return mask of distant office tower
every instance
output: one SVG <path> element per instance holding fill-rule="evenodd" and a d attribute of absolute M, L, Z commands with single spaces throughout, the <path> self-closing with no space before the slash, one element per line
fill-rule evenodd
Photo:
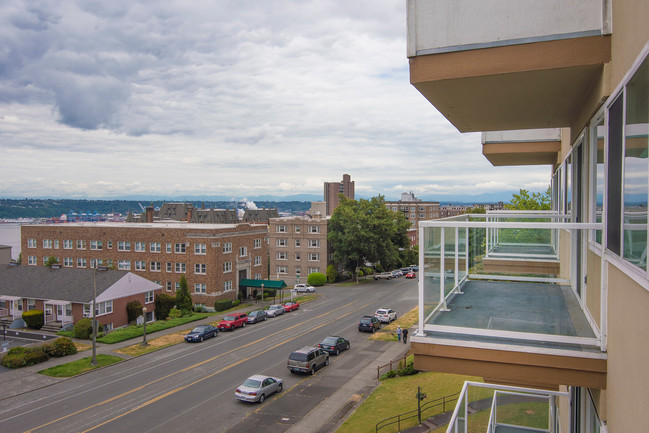
<path fill-rule="evenodd" d="M 338 194 L 342 193 L 347 198 L 352 200 L 355 198 L 354 191 L 354 187 L 355 183 L 351 179 L 350 175 L 344 174 L 341 182 L 324 182 L 324 200 L 326 204 L 326 215 L 330 216 L 339 203 L 339 199 Z"/>

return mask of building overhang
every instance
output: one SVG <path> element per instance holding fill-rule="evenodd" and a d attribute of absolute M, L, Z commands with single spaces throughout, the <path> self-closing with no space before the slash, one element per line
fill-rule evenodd
<path fill-rule="evenodd" d="M 468 375 L 482 377 L 486 382 L 520 386 L 527 386 L 556 390 L 561 385 L 583 386 L 595 389 L 606 389 L 606 356 L 590 358 L 579 356 L 556 355 L 481 347 L 473 347 L 456 343 L 440 344 L 416 341 L 425 339 L 412 338 L 411 350 L 414 355 L 414 367 L 418 370 Z"/>
<path fill-rule="evenodd" d="M 609 35 L 547 41 L 414 56 L 410 58 L 410 81 L 460 132 L 468 132 L 565 127 L 571 125 L 577 117 L 587 98 L 602 80 L 605 65 L 611 59 L 611 39 Z"/>

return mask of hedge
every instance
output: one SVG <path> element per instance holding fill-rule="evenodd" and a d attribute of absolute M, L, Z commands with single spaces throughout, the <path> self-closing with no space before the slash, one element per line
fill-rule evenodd
<path fill-rule="evenodd" d="M 217 312 L 222 311 L 224 311 L 232 307 L 233 303 L 232 300 L 218 300 L 214 302 L 214 307 Z"/>
<path fill-rule="evenodd" d="M 90 339 L 92 335 L 92 318 L 81 318 L 74 326 L 74 337 L 81 339 Z M 97 332 L 99 333 L 103 331 L 103 326 L 98 322 L 98 328 Z"/>
<path fill-rule="evenodd" d="M 326 283 L 327 279 L 325 275 L 319 272 L 315 272 L 308 275 L 307 282 L 308 284 L 314 286 L 322 286 Z"/>
<path fill-rule="evenodd" d="M 41 329 L 44 324 L 44 312 L 40 310 L 29 310 L 22 313 L 22 318 L 27 326 L 28 327 L 34 329 Z"/>

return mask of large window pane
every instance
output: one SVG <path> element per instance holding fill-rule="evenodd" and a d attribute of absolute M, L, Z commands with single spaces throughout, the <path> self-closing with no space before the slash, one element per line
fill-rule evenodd
<path fill-rule="evenodd" d="M 594 188 L 595 198 L 594 196 L 595 210 L 595 214 L 591 217 L 591 221 L 601 223 L 602 219 L 604 190 L 604 141 L 606 133 L 606 128 L 604 118 L 601 118 L 597 124 L 592 128 L 591 133 L 593 160 L 593 171 L 594 169 L 593 179 L 595 183 Z M 595 230 L 595 241 L 601 245 L 602 234 L 602 230 Z"/>
<path fill-rule="evenodd" d="M 622 102 L 624 98 L 620 95 L 611 106 L 609 110 L 608 145 L 608 171 L 607 175 L 608 183 L 607 206 L 607 248 L 620 256 L 621 234 L 621 200 L 620 200 L 622 188 L 622 138 L 623 107 Z"/>
<path fill-rule="evenodd" d="M 648 143 L 649 129 L 648 104 L 649 60 L 646 60 L 629 82 L 626 89 L 625 153 L 624 158 L 624 208 L 623 257 L 632 263 L 646 270 L 647 258 L 647 208 L 649 177 Z"/>

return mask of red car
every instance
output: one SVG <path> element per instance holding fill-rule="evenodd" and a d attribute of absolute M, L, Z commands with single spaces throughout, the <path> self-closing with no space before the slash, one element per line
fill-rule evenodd
<path fill-rule="evenodd" d="M 283 304 L 283 305 L 285 312 L 290 312 L 294 310 L 298 310 L 299 308 L 299 302 L 289 301 Z"/>
<path fill-rule="evenodd" d="M 247 315 L 244 313 L 233 313 L 224 317 L 222 321 L 218 323 L 218 328 L 220 331 L 227 330 L 231 331 L 238 327 L 245 327 L 247 320 Z"/>
<path fill-rule="evenodd" d="M 411 271 L 406 274 L 406 278 L 409 279 L 416 278 L 416 276 L 415 272 Z"/>

